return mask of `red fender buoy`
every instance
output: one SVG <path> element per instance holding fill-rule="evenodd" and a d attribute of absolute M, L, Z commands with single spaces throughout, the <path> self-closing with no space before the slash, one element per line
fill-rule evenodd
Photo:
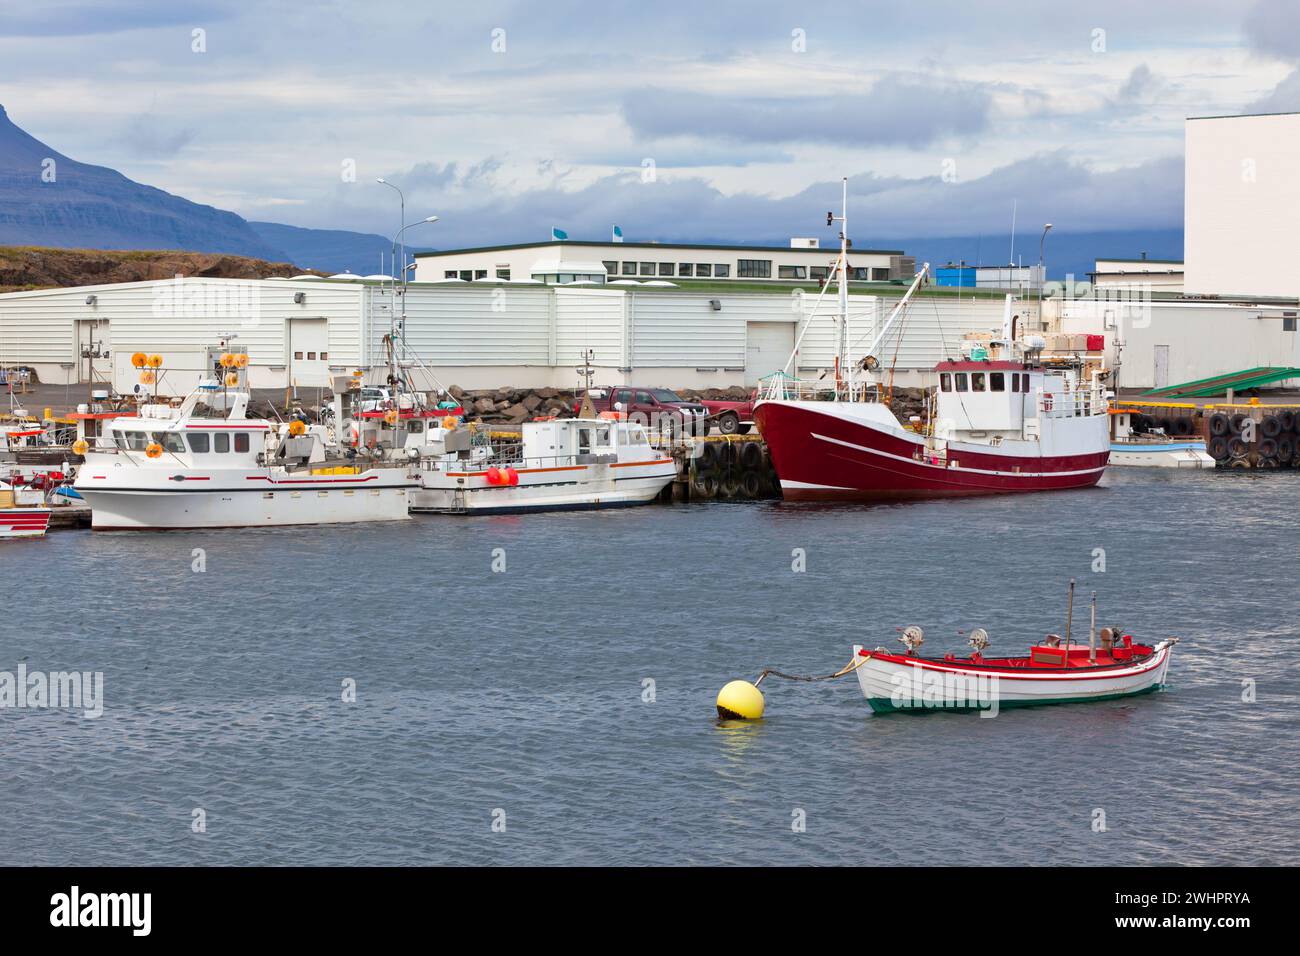
<path fill-rule="evenodd" d="M 500 470 L 495 467 L 491 467 L 486 471 L 485 476 L 488 483 L 492 485 L 498 485 L 503 483 L 503 476 Z"/>
<path fill-rule="evenodd" d="M 507 467 L 505 476 L 507 481 L 510 486 L 517 486 L 519 482 L 519 476 L 517 471 L 511 467 Z"/>

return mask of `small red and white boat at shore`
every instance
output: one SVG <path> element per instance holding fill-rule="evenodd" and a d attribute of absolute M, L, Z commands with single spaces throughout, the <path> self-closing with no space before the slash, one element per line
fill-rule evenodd
<path fill-rule="evenodd" d="M 17 538 L 42 537 L 47 531 L 53 508 L 44 505 L 42 496 L 33 501 L 26 501 L 26 490 L 0 480 L 0 539 Z"/>
<path fill-rule="evenodd" d="M 1023 657 L 987 657 L 983 652 L 990 642 L 983 628 L 972 631 L 968 641 L 974 651 L 966 658 L 947 653 L 941 658 L 919 656 L 918 650 L 923 641 L 923 630 L 914 626 L 902 629 L 903 654 L 854 645 L 853 669 L 870 708 L 877 713 L 941 710 L 978 710 L 992 715 L 1002 708 L 1106 700 L 1137 695 L 1157 690 L 1166 684 L 1172 649 L 1179 639 L 1172 637 L 1150 645 L 1135 642 L 1131 636 L 1109 627 L 1096 631 L 1095 620 L 1086 645 L 1050 635 Z"/>
<path fill-rule="evenodd" d="M 858 371 L 872 372 L 881 366 L 874 354 L 927 276 L 929 265 L 924 265 L 857 363 L 848 349 L 847 240 L 844 233 L 838 266 L 840 342 L 834 384 L 802 381 L 780 374 L 766 378 L 753 415 L 768 447 L 786 500 L 832 500 L 916 498 L 1054 490 L 1094 486 L 1101 478 L 1111 453 L 1104 370 L 1076 356 L 1044 360 L 1044 337 L 1019 334 L 1008 295 L 1001 332 L 966 339 L 961 357 L 935 365 L 935 386 L 927 397 L 925 418 L 904 424 L 879 397 L 878 385 L 856 379 Z"/>

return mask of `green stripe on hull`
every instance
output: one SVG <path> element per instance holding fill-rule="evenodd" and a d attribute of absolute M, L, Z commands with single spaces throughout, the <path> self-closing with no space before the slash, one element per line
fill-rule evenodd
<path fill-rule="evenodd" d="M 998 701 L 998 710 L 1024 707 L 1084 703 L 1112 700 L 1138 696 L 1163 689 L 1164 685 L 1156 684 L 1141 690 L 1090 697 L 1064 698 L 1050 698 L 1030 700 Z M 867 702 L 874 713 L 907 713 L 916 714 L 949 712 L 954 713 L 983 712 L 993 709 L 987 706 L 943 706 L 931 705 L 899 707 L 888 698 L 867 698 Z"/>

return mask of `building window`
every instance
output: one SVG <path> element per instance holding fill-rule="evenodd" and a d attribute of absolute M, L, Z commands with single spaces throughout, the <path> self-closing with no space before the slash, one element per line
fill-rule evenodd
<path fill-rule="evenodd" d="M 696 277 L 711 277 L 712 271 L 711 264 L 696 264 L 695 271 Z"/>
<path fill-rule="evenodd" d="M 320 352 L 320 361 L 328 361 L 329 356 L 328 352 Z"/>
<path fill-rule="evenodd" d="M 803 279 L 807 278 L 807 267 L 800 265 L 782 265 L 778 267 L 778 277 L 784 279 Z"/>
<path fill-rule="evenodd" d="M 654 276 L 656 273 L 656 264 L 653 262 L 640 262 L 640 276 Z"/>
<path fill-rule="evenodd" d="M 661 277 L 666 276 L 671 278 L 674 274 L 674 263 L 669 262 L 658 263 L 658 273 Z"/>
<path fill-rule="evenodd" d="M 459 274 L 459 279 L 466 281 L 471 281 L 473 277 L 473 270 L 461 270 Z"/>
<path fill-rule="evenodd" d="M 739 259 L 737 265 L 737 275 L 741 278 L 771 278 L 771 260 Z"/>
<path fill-rule="evenodd" d="M 1297 320 L 1295 316 L 1283 317 L 1283 331 L 1295 332 L 1297 329 Z"/>
<path fill-rule="evenodd" d="M 300 361 L 304 359 L 304 353 L 301 351 L 294 351 L 294 359 Z"/>
<path fill-rule="evenodd" d="M 727 278 L 730 274 L 730 268 L 729 264 L 715 264 L 713 268 L 714 276 L 716 278 Z"/>
<path fill-rule="evenodd" d="M 861 280 L 865 281 L 871 279 L 870 269 L 866 267 L 850 267 L 850 280 Z"/>
<path fill-rule="evenodd" d="M 678 275 L 681 277 L 691 277 L 693 274 L 693 263 L 678 263 Z"/>
<path fill-rule="evenodd" d="M 508 268 L 497 268 L 495 271 L 496 278 L 500 280 L 510 280 L 511 276 L 511 270 Z"/>
<path fill-rule="evenodd" d="M 871 272 L 872 281 L 888 281 L 890 277 L 888 267 L 872 267 Z"/>
<path fill-rule="evenodd" d="M 635 276 L 637 273 L 637 262 L 625 262 L 622 263 L 622 274 L 625 276 Z"/>
<path fill-rule="evenodd" d="M 614 276 L 618 274 L 619 268 L 619 261 L 602 261 L 608 276 Z"/>
<path fill-rule="evenodd" d="M 828 279 L 830 272 L 829 267 L 823 266 L 815 266 L 810 268 L 810 278 L 823 282 Z"/>
<path fill-rule="evenodd" d="M 444 273 L 444 279 L 456 279 L 458 276 L 458 272 L 455 270 L 446 270 Z"/>
<path fill-rule="evenodd" d="M 487 279 L 487 270 L 476 270 L 474 276 L 475 279 Z"/>

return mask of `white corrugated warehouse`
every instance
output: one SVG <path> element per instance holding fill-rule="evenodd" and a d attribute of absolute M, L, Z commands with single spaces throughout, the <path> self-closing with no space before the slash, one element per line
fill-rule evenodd
<path fill-rule="evenodd" d="M 490 281 L 467 283 L 411 283 L 406 292 L 406 342 L 442 384 L 470 388 L 576 386 L 577 369 L 589 349 L 602 384 L 647 384 L 694 388 L 748 384 L 783 367 L 806 323 L 796 369 L 799 374 L 819 374 L 834 362 L 834 295 L 827 295 L 814 316 L 816 297 L 803 291 L 735 294 L 664 288 L 565 287 Z M 0 294 L 0 366 L 29 366 L 46 383 L 87 382 L 111 378 L 118 391 L 130 391 L 139 378 L 129 359 L 136 350 L 164 356 L 166 389 L 181 392 L 197 381 L 207 349 L 227 335 L 250 353 L 249 383 L 256 388 L 319 387 L 356 368 L 370 370 L 371 381 L 382 377 L 394 303 L 403 298 L 390 281 L 311 278 L 257 280 L 186 278 Z M 964 332 L 999 328 L 1002 321 L 1003 299 L 921 298 L 914 302 L 903 320 L 877 351 L 884 365 L 897 361 L 899 385 L 917 381 L 916 373 L 954 352 Z M 894 302 L 874 296 L 850 296 L 850 331 L 858 355 Z"/>

